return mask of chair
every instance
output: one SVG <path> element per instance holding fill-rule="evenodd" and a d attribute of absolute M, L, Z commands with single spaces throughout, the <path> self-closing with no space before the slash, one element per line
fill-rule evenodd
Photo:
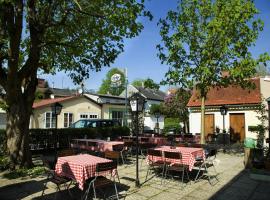
<path fill-rule="evenodd" d="M 117 162 L 118 163 L 119 163 L 120 153 L 121 152 L 115 151 L 105 151 L 104 156 L 106 158 L 111 159 Z"/>
<path fill-rule="evenodd" d="M 123 154 L 125 150 L 124 145 L 125 144 L 117 144 L 112 146 L 113 151 L 119 152 L 122 160 L 123 165 L 125 162 L 125 160 Z"/>
<path fill-rule="evenodd" d="M 131 156 L 132 154 L 133 149 L 134 145 L 134 142 L 132 140 L 128 140 L 124 139 L 123 142 L 124 140 L 124 149 L 128 150 L 127 151 L 127 154 L 128 152 Z"/>
<path fill-rule="evenodd" d="M 191 143 L 190 142 L 189 147 L 196 148 L 203 148 L 203 145 L 201 144 Z"/>
<path fill-rule="evenodd" d="M 211 178 L 209 174 L 208 173 L 208 168 L 212 166 L 214 170 L 215 174 L 213 177 L 218 181 L 219 181 L 217 177 L 217 173 L 216 169 L 214 165 L 214 161 L 216 157 L 217 151 L 216 149 L 210 149 L 205 151 L 208 151 L 208 153 L 206 153 L 206 159 L 204 160 L 201 158 L 197 158 L 195 164 L 193 165 L 199 167 L 198 171 L 194 180 L 195 183 L 199 178 L 203 177 L 204 174 L 207 176 L 209 182 L 212 186 L 211 179 Z M 206 173 L 206 174 L 204 172 L 200 177 L 199 174 L 203 168 Z"/>
<path fill-rule="evenodd" d="M 72 182 L 73 181 L 69 178 L 61 176 L 55 173 L 54 170 L 56 162 L 55 161 L 51 161 L 43 157 L 42 159 L 43 163 L 44 166 L 47 167 L 47 178 L 43 188 L 41 196 L 43 196 L 45 192 L 46 187 L 49 181 L 50 182 L 51 182 L 57 186 L 55 196 L 54 198 L 56 199 L 57 195 L 57 192 L 61 192 L 61 186 L 64 185 L 66 190 L 69 190 L 69 188 Z M 69 181 L 69 185 L 68 183 Z"/>
<path fill-rule="evenodd" d="M 105 188 L 106 186 L 113 185 L 115 190 L 116 198 L 119 199 L 118 194 L 117 188 L 115 180 L 115 175 L 113 175 L 113 171 L 116 171 L 117 176 L 118 175 L 117 170 L 117 163 L 115 162 L 108 162 L 104 163 L 98 163 L 96 167 L 96 175 L 90 182 L 87 190 L 86 191 L 84 196 L 82 197 L 86 197 L 83 199 L 87 200 L 90 188 L 93 187 L 94 197 L 96 200 L 96 189 L 101 188 Z M 107 178 L 101 174 L 106 172 L 108 171 L 112 172 L 111 173 L 112 180 Z M 118 177 L 119 179 L 119 176 Z"/>
<path fill-rule="evenodd" d="M 64 149 L 57 152 L 57 157 L 61 157 L 75 155 L 75 153 L 73 149 Z"/>
<path fill-rule="evenodd" d="M 141 139 L 140 137 L 140 141 L 143 143 L 145 142 L 148 143 L 149 142 L 149 138 L 147 137 L 142 137 Z"/>
<path fill-rule="evenodd" d="M 145 181 L 147 181 L 147 178 L 150 170 L 156 171 L 154 170 L 158 169 L 162 169 L 162 176 L 163 178 L 165 163 L 163 159 L 162 152 L 163 151 L 158 150 L 150 149 L 147 150 L 147 155 L 148 167 L 146 176 Z"/>
<path fill-rule="evenodd" d="M 184 182 L 184 175 L 186 171 L 186 174 L 189 181 L 188 168 L 188 166 L 184 165 L 182 162 L 182 154 L 179 152 L 174 152 L 164 151 L 165 167 L 165 173 L 164 177 L 166 178 L 169 171 L 183 172 L 182 173 L 182 177 L 181 179 L 183 184 Z"/>

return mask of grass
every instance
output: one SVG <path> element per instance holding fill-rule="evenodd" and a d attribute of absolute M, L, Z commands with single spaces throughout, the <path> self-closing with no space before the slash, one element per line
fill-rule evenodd
<path fill-rule="evenodd" d="M 39 176 L 45 173 L 45 167 L 41 166 L 39 166 L 29 169 L 24 168 L 18 169 L 15 170 L 7 173 L 3 174 L 3 177 L 9 179 L 15 179 L 23 177 L 30 176 L 32 178 Z"/>

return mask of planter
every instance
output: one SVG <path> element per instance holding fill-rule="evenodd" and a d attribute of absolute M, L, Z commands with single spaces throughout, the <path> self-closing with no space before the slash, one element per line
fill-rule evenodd
<path fill-rule="evenodd" d="M 254 180 L 263 181 L 269 181 L 270 183 L 270 172 L 263 170 L 251 170 L 250 174 L 250 178 Z"/>

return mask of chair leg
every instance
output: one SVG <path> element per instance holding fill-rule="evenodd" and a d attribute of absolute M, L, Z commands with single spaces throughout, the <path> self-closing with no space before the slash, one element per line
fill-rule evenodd
<path fill-rule="evenodd" d="M 46 187 L 48 182 L 47 181 L 44 185 L 43 190 L 41 196 L 43 196 L 45 192 Z"/>
<path fill-rule="evenodd" d="M 119 199 L 117 187 L 115 181 L 114 184 L 116 194 L 117 200 Z"/>
<path fill-rule="evenodd" d="M 93 189 L 94 197 L 96 200 L 96 192 L 94 184 L 94 181 L 93 184 Z"/>

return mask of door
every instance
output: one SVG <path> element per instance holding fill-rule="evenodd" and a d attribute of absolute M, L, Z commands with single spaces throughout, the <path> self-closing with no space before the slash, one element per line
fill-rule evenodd
<path fill-rule="evenodd" d="M 206 138 L 208 134 L 213 134 L 214 132 L 214 126 L 215 128 L 214 123 L 214 114 L 206 114 L 205 117 L 205 136 Z"/>
<path fill-rule="evenodd" d="M 242 113 L 236 113 L 234 114 L 230 114 L 230 133 L 231 141 L 234 142 L 239 142 L 237 141 L 243 142 L 243 141 L 245 137 L 245 115 Z"/>

